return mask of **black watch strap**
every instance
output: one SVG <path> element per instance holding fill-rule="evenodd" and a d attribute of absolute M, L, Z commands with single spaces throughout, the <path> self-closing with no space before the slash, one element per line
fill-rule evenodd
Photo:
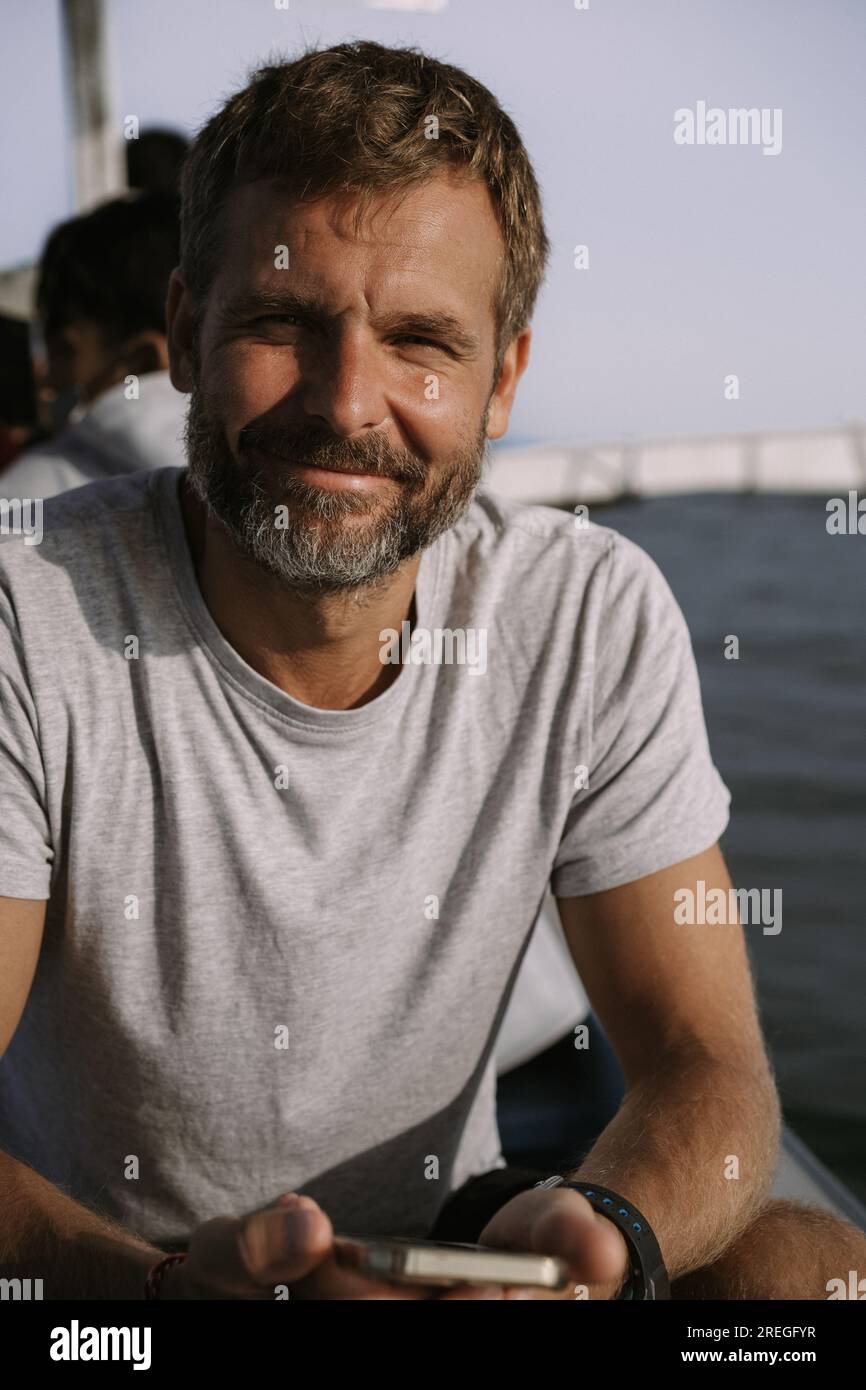
<path fill-rule="evenodd" d="M 657 1240 L 648 1221 L 635 1205 L 615 1192 L 598 1184 L 566 1179 L 557 1175 L 535 1185 L 546 1188 L 561 1186 L 573 1188 L 589 1200 L 594 1209 L 613 1221 L 623 1234 L 630 1252 L 630 1283 L 620 1295 L 620 1299 L 647 1300 L 662 1300 L 670 1298 L 669 1278 Z"/>
<path fill-rule="evenodd" d="M 428 1233 L 428 1239 L 476 1243 L 489 1220 L 513 1197 L 537 1185 L 545 1173 L 544 1169 L 513 1166 L 509 1165 L 474 1176 L 448 1196 L 434 1224 Z"/>

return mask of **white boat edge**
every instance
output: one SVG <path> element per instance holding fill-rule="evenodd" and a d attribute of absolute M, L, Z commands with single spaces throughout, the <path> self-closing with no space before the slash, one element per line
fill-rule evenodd
<path fill-rule="evenodd" d="M 603 443 L 541 443 L 517 446 L 497 445 L 491 451 L 482 484 L 489 490 L 523 503 L 560 506 L 577 504 L 600 505 L 628 498 L 708 492 L 752 492 L 817 494 L 844 493 L 866 487 L 866 425 L 854 420 L 844 425 L 801 431 L 773 431 Z"/>

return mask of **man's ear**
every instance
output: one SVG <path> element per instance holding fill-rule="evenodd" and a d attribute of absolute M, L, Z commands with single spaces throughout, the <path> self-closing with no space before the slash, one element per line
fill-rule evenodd
<path fill-rule="evenodd" d="M 119 346 L 112 337 L 104 338 L 105 345 L 98 368 L 77 382 L 82 402 L 91 402 L 129 377 L 140 377 L 166 369 L 168 365 L 167 347 L 165 334 L 156 330 L 145 330 L 124 339 Z M 74 331 L 70 328 L 71 340 L 75 341 Z"/>
<path fill-rule="evenodd" d="M 140 376 L 159 371 L 165 371 L 168 366 L 168 353 L 166 335 L 149 329 L 136 335 L 124 344 L 120 360 L 123 375 L 132 374 Z"/>
<path fill-rule="evenodd" d="M 175 268 L 171 275 L 167 292 L 166 309 L 168 364 L 171 380 L 176 389 L 184 393 L 191 392 L 194 383 L 193 360 L 193 305 L 191 295 L 179 271 Z"/>
<path fill-rule="evenodd" d="M 517 334 L 506 349 L 500 374 L 489 403 L 489 412 L 486 434 L 489 439 L 499 439 L 506 433 L 517 385 L 528 363 L 531 338 L 531 328 L 526 328 Z"/>

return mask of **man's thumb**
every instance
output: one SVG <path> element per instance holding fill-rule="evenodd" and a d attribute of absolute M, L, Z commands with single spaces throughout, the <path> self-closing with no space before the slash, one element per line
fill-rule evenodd
<path fill-rule="evenodd" d="M 326 1213 L 310 1197 L 287 1194 L 273 1206 L 238 1219 L 216 1218 L 199 1228 L 190 1247 L 190 1277 L 217 1283 L 228 1292 L 242 1296 L 253 1289 L 265 1290 L 279 1283 L 290 1283 L 305 1276 L 326 1257 L 332 1246 L 333 1230 Z"/>
<path fill-rule="evenodd" d="M 326 1214 L 311 1197 L 292 1193 L 283 1195 L 271 1210 L 255 1213 L 242 1223 L 238 1238 L 238 1248 L 242 1260 L 258 1283 L 266 1284 L 291 1282 L 308 1274 L 331 1250 L 333 1239 L 333 1228 Z"/>

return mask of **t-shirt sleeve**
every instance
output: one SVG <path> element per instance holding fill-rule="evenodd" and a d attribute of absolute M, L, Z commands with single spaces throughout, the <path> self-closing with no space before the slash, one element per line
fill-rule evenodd
<path fill-rule="evenodd" d="M 606 558 L 608 572 L 604 597 L 595 630 L 592 710 L 588 729 L 585 785 L 574 792 L 552 871 L 551 888 L 557 897 L 579 896 L 615 887 L 671 866 L 714 845 L 728 824 L 730 795 L 712 761 L 693 650 L 685 619 L 664 577 L 652 559 L 631 541 L 614 533 Z"/>
<path fill-rule="evenodd" d="M 26 676 L 26 667 L 13 610 L 5 594 L 0 593 L 0 896 L 40 900 L 49 898 L 53 855 L 46 805 L 44 772 L 38 734 L 38 718 Z"/>

